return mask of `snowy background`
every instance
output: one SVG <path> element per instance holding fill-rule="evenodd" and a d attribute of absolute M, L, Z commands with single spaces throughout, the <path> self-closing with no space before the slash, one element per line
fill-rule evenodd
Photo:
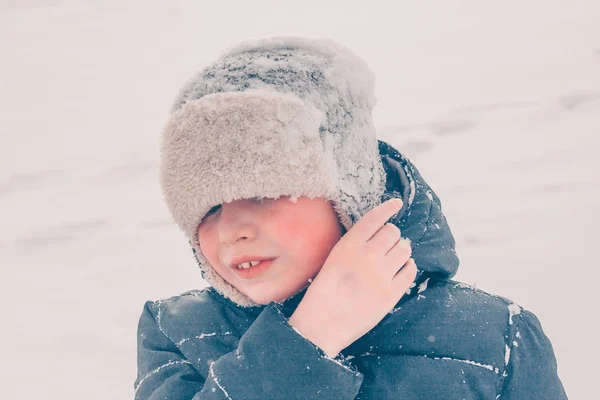
<path fill-rule="evenodd" d="M 166 297 L 204 286 L 185 237 L 170 219 L 161 198 L 157 177 L 159 136 L 177 89 L 195 72 L 216 58 L 225 47 L 248 38 L 285 34 L 330 37 L 339 40 L 365 59 L 376 74 L 378 105 L 373 116 L 380 135 L 410 157 L 440 197 L 456 238 L 461 264 L 458 279 L 512 299 L 536 313 L 555 348 L 561 377 L 571 399 L 593 398 L 600 355 L 597 344 L 598 242 L 597 228 L 600 216 L 600 1 L 576 1 L 388 1 L 165 1 L 117 0 L 88 2 L 71 0 L 0 0 L 0 249 L 2 311 L 2 397 L 13 399 L 131 399 L 136 371 L 136 326 L 145 300 Z"/>

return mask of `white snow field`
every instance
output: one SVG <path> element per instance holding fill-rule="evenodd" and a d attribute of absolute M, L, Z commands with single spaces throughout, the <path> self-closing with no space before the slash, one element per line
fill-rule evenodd
<path fill-rule="evenodd" d="M 433 2 L 352 1 L 151 1 L 1 0 L 0 7 L 0 249 L 2 312 L 2 399 L 131 399 L 136 371 L 136 327 L 144 302 L 204 286 L 186 239 L 172 221 L 162 201 L 157 176 L 159 136 L 178 88 L 195 72 L 208 64 L 226 47 L 249 38 L 286 34 L 333 38 L 347 45 L 368 62 L 375 73 L 378 102 L 374 116 L 380 138 L 390 142 L 411 158 L 440 197 L 456 238 L 461 265 L 457 279 L 512 299 L 537 314 L 554 346 L 563 383 L 571 399 L 592 399 L 597 391 L 599 276 L 597 232 L 600 214 L 600 1 L 564 1 L 551 0 L 486 2 L 473 0 Z"/>

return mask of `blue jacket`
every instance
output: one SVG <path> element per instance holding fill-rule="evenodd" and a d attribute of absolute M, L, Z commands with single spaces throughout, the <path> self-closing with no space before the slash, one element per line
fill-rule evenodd
<path fill-rule="evenodd" d="M 138 374 L 134 386 L 136 399 L 503 399 L 567 399 L 558 374 L 553 349 L 536 316 L 513 302 L 450 279 L 459 268 L 452 233 L 442 212 L 440 201 L 412 164 L 389 145 L 380 141 L 379 150 L 387 175 L 387 186 L 384 198 L 401 197 L 406 204 L 393 221 L 412 242 L 413 256 L 420 271 L 413 286 L 390 313 L 374 328 L 333 358 L 307 340 L 287 322 L 304 295 L 305 291 L 283 302 L 254 307 L 240 307 L 211 288 L 191 291 L 165 300 L 150 301 L 145 304 L 138 326 Z"/>

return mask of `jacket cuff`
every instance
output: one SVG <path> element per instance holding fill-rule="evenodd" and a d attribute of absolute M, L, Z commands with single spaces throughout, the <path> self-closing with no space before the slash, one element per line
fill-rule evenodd
<path fill-rule="evenodd" d="M 254 398 L 287 399 L 291 398 L 320 399 L 325 398 L 354 399 L 359 391 L 364 375 L 342 358 L 328 356 L 324 351 L 304 337 L 289 324 L 288 320 L 277 303 L 271 301 L 241 338 L 237 349 L 221 357 L 211 365 L 209 378 L 203 391 L 220 391 L 228 398 Z"/>

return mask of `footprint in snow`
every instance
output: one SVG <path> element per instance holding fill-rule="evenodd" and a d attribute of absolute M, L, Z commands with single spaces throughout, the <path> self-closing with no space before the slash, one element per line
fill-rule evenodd
<path fill-rule="evenodd" d="M 110 224 L 108 219 L 97 219 L 64 224 L 43 228 L 31 233 L 20 236 L 15 240 L 15 244 L 19 247 L 29 248 L 32 247 L 46 247 L 59 244 L 70 243 L 82 237 L 90 237 L 97 233 L 98 229 L 104 228 Z"/>
<path fill-rule="evenodd" d="M 429 128 L 435 135 L 449 135 L 461 133 L 472 130 L 477 126 L 476 122 L 469 120 L 451 120 L 442 122 L 431 124 Z"/>
<path fill-rule="evenodd" d="M 7 181 L 0 185 L 0 195 L 4 195 L 13 192 L 40 188 L 52 184 L 56 184 L 69 179 L 69 175 L 67 171 L 61 170 L 42 170 L 38 171 L 21 173 L 12 173 L 10 177 Z"/>
<path fill-rule="evenodd" d="M 566 110 L 571 111 L 579 107 L 584 104 L 592 102 L 599 102 L 600 106 L 600 92 L 581 92 L 579 93 L 574 93 L 562 96 L 557 101 L 560 106 Z"/>

